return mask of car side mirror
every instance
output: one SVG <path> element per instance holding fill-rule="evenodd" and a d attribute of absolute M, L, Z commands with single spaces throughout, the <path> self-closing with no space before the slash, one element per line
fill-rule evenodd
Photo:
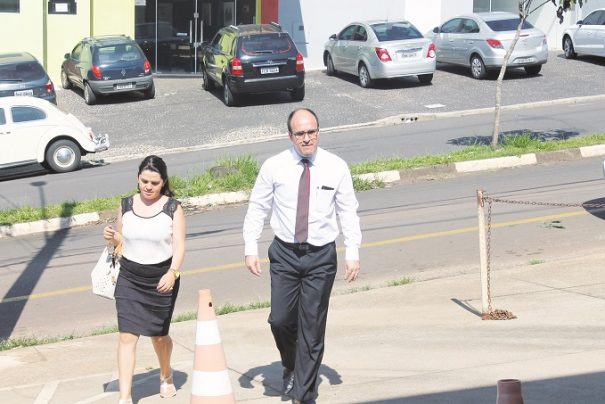
<path fill-rule="evenodd" d="M 433 33 L 439 33 L 440 29 L 439 31 L 439 27 L 435 27 L 433 30 Z"/>
<path fill-rule="evenodd" d="M 66 60 L 70 58 L 70 53 L 66 53 L 64 56 L 64 60 L 65 58 Z"/>
<path fill-rule="evenodd" d="M 578 25 L 582 25 L 583 24 L 583 20 L 581 19 L 582 20 L 578 20 L 576 24 Z"/>
<path fill-rule="evenodd" d="M 329 38 L 331 40 L 336 40 L 337 38 L 336 34 L 332 34 Z"/>

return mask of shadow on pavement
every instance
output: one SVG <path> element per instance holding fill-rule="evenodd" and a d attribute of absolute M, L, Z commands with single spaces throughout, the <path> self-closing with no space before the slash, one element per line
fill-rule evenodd
<path fill-rule="evenodd" d="M 525 382 L 521 380 L 524 403 L 539 404 L 568 403 L 594 403 L 601 402 L 605 392 L 605 372 L 597 372 L 572 376 Z M 358 403 L 387 404 L 452 404 L 456 403 L 475 404 L 495 403 L 497 394 L 496 379 L 493 386 L 463 390 L 446 391 L 446 392 L 406 397 L 398 397 L 393 399 L 365 401 Z"/>
<path fill-rule="evenodd" d="M 605 220 L 605 198 L 599 198 L 591 200 L 583 202 L 585 210 L 592 215 L 602 220 Z M 603 205 L 601 206 L 587 206 L 585 205 Z"/>
<path fill-rule="evenodd" d="M 282 380 L 282 363 L 277 361 L 270 364 L 256 367 L 248 370 L 241 375 L 238 380 L 241 387 L 247 389 L 252 389 L 256 387 L 252 384 L 252 380 L 262 375 L 263 381 L 262 383 L 265 390 L 263 396 L 276 397 L 281 396 Z M 319 370 L 319 378 L 318 385 L 322 384 L 323 378 L 327 379 L 330 385 L 338 385 L 343 383 L 341 376 L 336 370 L 322 363 Z"/>
<path fill-rule="evenodd" d="M 533 140 L 543 141 L 564 140 L 574 137 L 579 136 L 579 132 L 560 130 L 557 129 L 548 131 L 535 131 L 528 129 L 518 129 L 514 130 L 501 132 L 499 138 L 499 143 L 504 143 L 507 139 L 511 139 L 520 135 L 528 136 Z M 447 140 L 449 144 L 460 146 L 486 146 L 490 145 L 492 139 L 491 135 L 481 136 L 469 136 Z"/>
<path fill-rule="evenodd" d="M 10 338 L 32 293 L 47 267 L 54 254 L 59 248 L 67 237 L 69 233 L 70 228 L 49 234 L 45 234 L 45 245 L 31 259 L 13 284 L 8 290 L 0 303 L 0 317 L 2 320 L 0 326 L 0 341 L 5 340 Z M 39 191 L 42 209 L 42 217 L 47 218 L 45 197 L 43 188 L 46 182 L 42 181 L 31 182 L 32 186 L 37 187 Z M 62 204 L 61 216 L 71 216 L 73 209 L 73 204 L 69 203 Z"/>
<path fill-rule="evenodd" d="M 159 395 L 160 389 L 160 376 L 159 369 L 155 369 L 146 373 L 140 374 L 135 374 L 133 378 L 132 391 L 132 399 L 134 404 L 145 398 Z M 189 401 L 189 394 L 182 390 L 182 386 L 186 384 L 188 378 L 188 374 L 181 371 L 173 370 L 173 379 L 177 392 L 177 396 L 175 397 L 180 403 Z M 119 392 L 119 381 L 116 379 L 103 385 L 103 392 Z"/>

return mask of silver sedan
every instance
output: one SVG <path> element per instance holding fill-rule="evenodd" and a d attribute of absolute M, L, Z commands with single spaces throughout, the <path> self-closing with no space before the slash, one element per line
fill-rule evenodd
<path fill-rule="evenodd" d="M 430 40 L 425 38 L 410 22 L 404 21 L 389 22 L 383 21 L 371 21 L 369 22 L 355 22 L 348 25 L 337 35 L 332 35 L 325 45 L 323 59 L 328 75 L 334 75 L 339 71 L 358 76 L 360 85 L 365 88 L 372 86 L 374 80 L 410 76 L 417 76 L 420 82 L 426 84 L 431 83 L 436 66 L 435 57 L 435 46 Z"/>
<path fill-rule="evenodd" d="M 511 45 L 520 21 L 517 14 L 503 12 L 489 12 L 472 14 L 456 17 L 447 21 L 439 27 L 435 27 L 431 35 L 426 35 L 433 40 L 437 48 L 437 62 L 470 66 L 472 76 L 477 79 L 482 79 L 486 77 L 488 70 L 501 68 L 506 51 Z M 543 32 L 532 26 L 529 22 L 525 21 L 521 31 L 521 35 L 509 60 L 506 68 L 523 67 L 529 75 L 537 75 L 541 70 L 543 64 L 547 62 L 548 54 L 547 40 Z"/>
<path fill-rule="evenodd" d="M 605 56 L 605 9 L 599 9 L 594 11 L 584 18 L 566 29 L 563 35 L 562 43 L 564 54 L 566 58 L 574 58 L 578 53 L 599 56 Z"/>

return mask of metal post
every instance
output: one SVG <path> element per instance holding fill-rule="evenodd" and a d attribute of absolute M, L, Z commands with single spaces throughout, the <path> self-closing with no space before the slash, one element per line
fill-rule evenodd
<path fill-rule="evenodd" d="M 489 314 L 488 287 L 488 279 L 487 268 L 488 264 L 487 259 L 486 230 L 483 194 L 483 190 L 477 190 L 478 223 L 480 256 L 480 264 L 482 307 L 482 314 L 484 315 Z"/>

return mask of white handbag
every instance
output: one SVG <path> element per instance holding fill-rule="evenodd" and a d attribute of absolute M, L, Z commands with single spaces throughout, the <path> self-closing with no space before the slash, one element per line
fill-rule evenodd
<path fill-rule="evenodd" d="M 105 247 L 102 254 L 91 273 L 92 285 L 92 292 L 96 295 L 110 299 L 114 299 L 114 294 L 120 268 L 119 258 L 115 253 L 115 251 L 110 253 L 109 248 Z"/>

